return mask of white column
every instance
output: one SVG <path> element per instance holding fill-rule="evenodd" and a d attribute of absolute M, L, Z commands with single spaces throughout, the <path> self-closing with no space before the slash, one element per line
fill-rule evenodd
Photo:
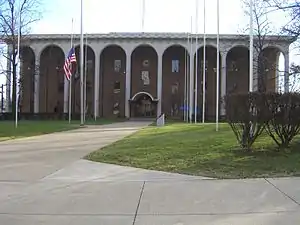
<path fill-rule="evenodd" d="M 39 98 L 40 92 L 39 94 L 40 86 L 40 54 L 38 53 L 39 54 L 34 54 L 36 55 L 35 66 L 34 71 L 35 69 L 34 75 L 35 79 L 34 80 L 34 114 L 39 113 Z"/>
<path fill-rule="evenodd" d="M 162 111 L 162 57 L 163 59 L 162 54 L 164 53 L 158 52 L 158 56 L 157 73 L 157 97 L 158 101 L 157 108 L 157 117 L 161 115 Z"/>
<path fill-rule="evenodd" d="M 131 96 L 131 56 L 132 52 L 130 51 L 126 51 L 126 63 L 125 86 L 126 87 L 125 92 L 125 117 L 128 118 L 130 117 L 130 107 L 129 100 Z"/>
<path fill-rule="evenodd" d="M 101 50 L 97 50 L 99 51 L 95 51 L 95 65 L 94 84 L 94 112 L 95 120 L 98 116 L 99 118 L 99 99 L 100 81 L 100 58 Z"/>
<path fill-rule="evenodd" d="M 11 112 L 11 77 L 12 79 L 11 72 L 11 50 L 10 46 L 8 46 L 7 50 L 8 60 L 7 58 L 6 79 L 6 102 L 5 111 L 7 112 Z"/>
<path fill-rule="evenodd" d="M 221 52 L 221 102 L 222 100 L 221 107 L 221 115 L 224 116 L 226 114 L 225 107 L 224 97 L 226 96 L 226 86 L 227 80 L 226 82 L 227 74 L 227 69 L 226 65 L 227 51 L 223 51 L 225 52 Z"/>
<path fill-rule="evenodd" d="M 284 53 L 284 90 L 285 94 L 287 92 L 289 92 L 289 68 L 290 70 L 289 63 L 289 53 L 288 51 Z"/>

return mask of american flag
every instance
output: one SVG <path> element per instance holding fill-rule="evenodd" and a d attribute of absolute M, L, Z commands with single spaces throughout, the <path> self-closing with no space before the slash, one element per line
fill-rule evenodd
<path fill-rule="evenodd" d="M 64 67 L 64 71 L 67 79 L 70 80 L 70 79 L 72 75 L 72 63 L 76 62 L 76 60 L 75 49 L 72 47 L 69 52 L 67 57 L 65 61 Z"/>

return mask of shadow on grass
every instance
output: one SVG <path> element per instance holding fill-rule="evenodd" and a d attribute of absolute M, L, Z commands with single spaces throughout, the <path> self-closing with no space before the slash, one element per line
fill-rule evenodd
<path fill-rule="evenodd" d="M 234 150 L 224 155 L 219 155 L 219 157 L 214 158 L 210 158 L 204 161 L 200 161 L 196 162 L 190 164 L 190 167 L 186 170 L 181 171 L 181 172 L 189 174 L 207 176 L 226 179 L 227 178 L 254 178 L 277 177 L 296 176 L 300 176 L 300 151 L 288 153 L 269 151 L 256 151 L 249 153 L 243 152 L 239 150 Z"/>

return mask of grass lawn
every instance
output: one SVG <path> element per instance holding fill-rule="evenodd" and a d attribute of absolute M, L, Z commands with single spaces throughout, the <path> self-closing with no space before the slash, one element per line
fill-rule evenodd
<path fill-rule="evenodd" d="M 289 149 L 290 153 L 284 152 L 274 152 L 275 146 L 270 138 L 265 135 L 259 139 L 255 144 L 253 153 L 246 153 L 239 149 L 234 135 L 228 125 L 224 124 L 220 125 L 220 130 L 216 133 L 214 124 L 196 125 L 180 123 L 175 123 L 160 127 L 150 126 L 124 139 L 102 149 L 92 153 L 85 158 L 89 160 L 150 169 L 187 174 L 223 178 L 269 177 L 288 176 L 300 176 L 300 139 L 295 140 L 293 146 Z"/>
<path fill-rule="evenodd" d="M 45 121 L 24 121 L 20 120 L 16 129 L 14 121 L 0 121 L 0 141 L 2 141 L 10 139 L 26 137 L 39 135 L 56 132 L 64 131 L 79 128 L 80 121 L 72 120 L 70 125 L 68 121 L 51 120 Z M 105 124 L 109 124 L 115 122 L 115 120 L 101 119 L 95 121 L 91 120 L 87 120 L 85 124 L 89 125 L 98 124 L 96 125 Z"/>

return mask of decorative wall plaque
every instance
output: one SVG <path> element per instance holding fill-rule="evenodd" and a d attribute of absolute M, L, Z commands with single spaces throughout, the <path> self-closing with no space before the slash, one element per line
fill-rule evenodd
<path fill-rule="evenodd" d="M 150 63 L 149 64 L 149 60 L 143 60 L 143 63 L 142 63 L 144 67 L 149 67 Z"/>
<path fill-rule="evenodd" d="M 142 71 L 141 74 L 141 78 L 142 80 L 144 85 L 150 85 L 149 71 Z"/>
<path fill-rule="evenodd" d="M 121 60 L 114 60 L 114 71 L 116 72 L 120 72 L 121 66 Z"/>
<path fill-rule="evenodd" d="M 114 115 L 118 115 L 120 111 L 119 110 L 119 102 L 115 102 L 113 106 L 113 113 Z"/>

